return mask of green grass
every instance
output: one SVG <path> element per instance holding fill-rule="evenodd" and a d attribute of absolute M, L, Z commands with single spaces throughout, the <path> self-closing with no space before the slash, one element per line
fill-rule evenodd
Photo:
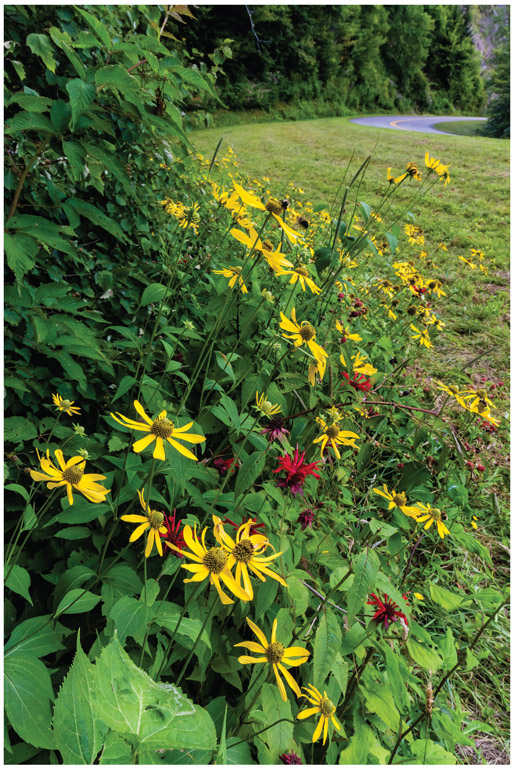
<path fill-rule="evenodd" d="M 453 121 L 455 122 L 441 122 L 432 126 L 438 130 L 462 136 L 479 136 L 484 123 L 480 121 L 463 121 L 459 122 Z"/>
<path fill-rule="evenodd" d="M 193 132 L 191 138 L 197 150 L 210 157 L 219 139 L 232 146 L 239 158 L 239 169 L 250 178 L 268 176 L 273 195 L 285 195 L 290 182 L 304 189 L 314 205 L 332 205 L 348 162 L 354 172 L 369 154 L 372 158 L 357 198 L 376 208 L 386 182 L 387 167 L 392 166 L 392 174 L 399 175 L 409 160 L 424 165 L 424 151 L 450 165 L 451 184 L 437 186 L 427 196 L 408 206 L 411 195 L 407 185 L 399 186 L 391 214 L 394 218 L 412 210 L 425 235 L 428 254 L 442 240 L 449 249 L 435 256 L 448 298 L 438 301 L 435 308 L 447 324 L 434 349 L 423 353 L 410 369 L 411 374 L 419 373 L 419 383 L 429 383 L 432 377 L 459 383 L 483 374 L 493 380 L 508 380 L 509 360 L 508 296 L 509 278 L 509 141 L 468 135 L 448 136 L 376 129 L 352 124 L 347 117 L 304 121 L 238 125 Z M 472 673 L 459 674 L 454 684 L 467 709 L 478 719 L 494 724 L 496 738 L 487 761 L 494 763 L 498 754 L 504 757 L 509 736 L 508 701 L 508 679 L 507 640 L 510 634 L 506 618 L 501 619 L 489 644 L 491 656 Z M 497 587 L 504 587 L 508 579 L 508 508 L 507 425 L 504 419 L 499 432 L 482 452 L 481 459 L 491 470 L 485 482 L 470 489 L 477 507 L 488 510 L 480 536 L 492 553 Z M 488 276 L 459 262 L 458 255 L 469 257 L 471 246 L 484 251 L 490 263 Z M 455 566 L 454 575 L 475 573 L 475 565 L 464 555 Z M 448 409 L 463 436 L 466 432 L 461 413 Z M 495 401 L 502 416 L 509 409 L 505 395 Z M 476 753 L 466 760 L 474 764 L 483 760 Z M 502 512 L 494 510 L 494 494 Z"/>

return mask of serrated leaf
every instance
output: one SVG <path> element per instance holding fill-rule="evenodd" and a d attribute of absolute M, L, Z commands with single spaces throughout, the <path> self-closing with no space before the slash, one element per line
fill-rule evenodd
<path fill-rule="evenodd" d="M 122 596 L 110 609 L 107 616 L 112 619 L 118 632 L 120 643 L 123 643 L 129 635 L 142 645 L 147 625 L 147 607 L 139 600 L 130 596 Z"/>
<path fill-rule="evenodd" d="M 33 604 L 29 591 L 31 579 L 28 571 L 24 568 L 18 565 L 14 565 L 12 569 L 8 569 L 9 576 L 7 578 L 5 582 L 7 588 L 20 595 L 28 601 L 32 606 Z"/>
<path fill-rule="evenodd" d="M 128 73 L 125 68 L 119 65 L 106 65 L 95 72 L 95 81 L 97 86 L 103 88 L 109 88 L 122 91 L 124 94 L 137 92 L 139 87 L 137 79 Z"/>
<path fill-rule="evenodd" d="M 237 498 L 255 482 L 262 472 L 266 461 L 266 453 L 263 451 L 255 451 L 245 460 L 238 472 L 235 484 L 235 497 Z"/>
<path fill-rule="evenodd" d="M 447 611 L 453 611 L 461 605 L 465 599 L 465 597 L 452 592 L 441 586 L 434 583 L 430 583 L 429 587 L 431 599 Z"/>
<path fill-rule="evenodd" d="M 167 291 L 167 287 L 160 283 L 152 283 L 145 288 L 141 297 L 140 302 L 141 306 L 145 306 L 151 303 L 161 302 Z"/>
<path fill-rule="evenodd" d="M 121 241 L 126 241 L 126 237 L 116 221 L 106 215 L 99 209 L 93 205 L 77 198 L 72 198 L 66 201 L 66 205 L 72 208 L 75 212 L 91 221 L 94 224 L 102 228 Z"/>
<path fill-rule="evenodd" d="M 112 42 L 107 28 L 103 23 L 92 14 L 79 6 L 75 8 L 79 12 L 102 43 L 110 50 L 112 46 Z"/>
<path fill-rule="evenodd" d="M 44 115 L 33 112 L 25 111 L 20 111 L 7 121 L 4 131 L 5 135 L 14 136 L 21 132 L 30 130 L 40 133 L 54 133 L 54 128 L 49 118 Z"/>
<path fill-rule="evenodd" d="M 400 721 L 400 715 L 394 703 L 391 690 L 384 687 L 378 687 L 374 690 L 370 691 L 360 685 L 360 690 L 362 693 L 365 701 L 365 705 L 368 711 L 377 715 L 392 731 L 396 733 L 398 729 Z"/>
<path fill-rule="evenodd" d="M 407 642 L 407 649 L 414 661 L 424 669 L 431 672 L 436 672 L 442 665 L 442 661 L 440 657 L 433 649 L 410 638 Z"/>
<path fill-rule="evenodd" d="M 373 591 L 374 584 L 379 568 L 379 560 L 376 554 L 373 550 L 367 550 L 360 553 L 353 562 L 354 578 L 351 590 L 348 596 L 348 621 L 350 625 L 353 621 L 355 616 L 363 605 L 369 593 Z"/>
<path fill-rule="evenodd" d="M 41 58 L 46 66 L 51 72 L 55 73 L 56 65 L 57 63 L 54 57 L 54 49 L 47 35 L 43 34 L 31 33 L 26 39 L 27 44 L 33 53 Z"/>
<path fill-rule="evenodd" d="M 4 679 L 5 683 L 4 698 L 4 704 L 9 722 L 21 739 L 36 747 L 50 749 L 54 748 L 54 739 L 50 729 L 51 719 L 50 702 L 53 698 L 53 693 L 50 675 L 44 664 L 32 654 L 20 650 L 19 653 L 14 652 L 4 659 Z"/>
<path fill-rule="evenodd" d="M 66 101 L 60 99 L 53 101 L 50 113 L 51 122 L 54 128 L 57 133 L 63 133 L 68 128 L 71 118 L 71 109 L 69 103 Z"/>
<path fill-rule="evenodd" d="M 321 612 L 321 616 L 315 636 L 313 647 L 313 684 L 318 688 L 322 688 L 326 679 L 332 668 L 334 659 L 339 651 L 342 639 L 340 625 L 336 616 L 331 610 L 327 609 L 326 611 Z"/>
<path fill-rule="evenodd" d="M 422 738 L 415 740 L 411 743 L 410 748 L 416 758 L 418 763 L 426 765 L 454 765 L 459 762 L 456 756 L 446 750 L 439 744 L 429 739 Z"/>
<path fill-rule="evenodd" d="M 6 103 L 6 105 L 17 104 L 24 110 L 37 113 L 42 113 L 48 111 L 52 103 L 52 100 L 34 93 L 26 93 L 22 91 L 13 94 Z"/>
<path fill-rule="evenodd" d="M 76 181 L 82 179 L 85 162 L 85 154 L 81 144 L 77 143 L 77 142 L 63 141 L 62 145 L 64 153 L 68 161 L 72 177 Z"/>
<path fill-rule="evenodd" d="M 96 713 L 96 688 L 98 683 L 94 674 L 94 667 L 81 648 L 78 633 L 77 638 L 77 650 L 72 664 L 60 688 L 54 707 L 53 725 L 56 747 L 61 754 L 64 764 L 93 764 L 102 746 L 107 729 Z"/>
<path fill-rule="evenodd" d="M 95 98 L 96 92 L 95 87 L 91 84 L 85 82 L 80 78 L 75 78 L 67 81 L 65 88 L 69 96 L 72 116 L 71 125 L 71 130 L 75 129 L 80 116 L 89 109 Z"/>
<path fill-rule="evenodd" d="M 133 752 L 130 744 L 119 735 L 112 731 L 107 734 L 105 741 L 104 746 L 99 762 L 100 764 L 115 765 L 127 765 L 133 763 Z"/>
<path fill-rule="evenodd" d="M 4 420 L 4 438 L 7 442 L 16 443 L 32 440 L 37 436 L 37 430 L 34 424 L 24 417 L 9 417 Z"/>

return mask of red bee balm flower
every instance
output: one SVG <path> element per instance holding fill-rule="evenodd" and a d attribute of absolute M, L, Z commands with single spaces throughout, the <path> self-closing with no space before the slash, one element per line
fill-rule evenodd
<path fill-rule="evenodd" d="M 303 485 L 307 476 L 310 474 L 317 478 L 321 478 L 319 474 L 314 471 L 318 469 L 318 461 L 308 464 L 304 463 L 305 451 L 300 456 L 298 447 L 297 446 L 293 458 L 288 455 L 284 455 L 279 458 L 280 466 L 272 472 L 278 473 L 283 471 L 287 473 L 287 477 L 278 482 L 278 486 L 284 488 L 289 488 L 291 492 L 295 495 L 299 493 L 303 495 Z"/>
<path fill-rule="evenodd" d="M 373 605 L 378 608 L 372 618 L 375 622 L 384 624 L 385 630 L 387 630 L 390 623 L 402 620 L 407 625 L 409 624 L 404 613 L 399 610 L 397 604 L 389 598 L 387 594 L 384 594 L 384 599 L 382 600 L 372 592 L 371 595 L 371 600 L 367 601 L 367 605 Z M 402 597 L 406 600 L 406 595 Z"/>
<path fill-rule="evenodd" d="M 166 534 L 160 534 L 161 538 L 173 543 L 177 548 L 186 549 L 186 544 L 181 530 L 180 532 L 181 520 L 177 521 L 175 515 L 177 510 L 173 510 L 173 515 L 171 516 L 164 515 L 164 519 L 163 524 L 166 528 Z M 168 553 L 170 552 L 178 558 L 183 558 L 182 554 L 170 549 L 169 548 Z"/>
<path fill-rule="evenodd" d="M 235 458 L 230 458 L 226 459 L 219 457 L 213 460 L 213 464 L 216 468 L 222 475 L 226 474 L 231 467 L 235 461 Z M 235 463 L 235 468 L 239 467 L 239 462 Z"/>
<path fill-rule="evenodd" d="M 300 757 L 292 751 L 288 753 L 284 753 L 279 756 L 280 760 L 285 764 L 302 764 L 302 761 Z"/>
<path fill-rule="evenodd" d="M 297 520 L 297 521 L 301 526 L 303 530 L 309 527 L 311 528 L 313 523 L 315 519 L 315 513 L 311 508 L 307 508 L 301 512 Z"/>
<path fill-rule="evenodd" d="M 361 374 L 355 374 L 352 380 L 347 372 L 342 372 L 342 376 L 346 379 L 349 385 L 355 389 L 367 392 L 372 389 L 372 384 L 370 380 L 365 375 Z"/>

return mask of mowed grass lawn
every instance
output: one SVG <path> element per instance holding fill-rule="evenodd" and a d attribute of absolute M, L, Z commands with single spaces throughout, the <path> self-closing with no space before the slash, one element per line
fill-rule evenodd
<path fill-rule="evenodd" d="M 435 310 L 447 324 L 432 350 L 422 351 L 412 365 L 430 378 L 439 378 L 448 383 L 476 383 L 478 375 L 508 383 L 509 364 L 509 141 L 472 136 L 449 136 L 369 128 L 351 123 L 347 117 L 294 122 L 254 123 L 192 132 L 191 139 L 195 148 L 209 158 L 221 137 L 224 147 L 231 145 L 239 158 L 239 170 L 250 178 L 270 176 L 270 188 L 276 196 L 287 195 L 289 181 L 302 188 L 314 205 L 331 206 L 349 160 L 354 172 L 369 154 L 372 158 L 357 198 L 376 208 L 386 185 L 387 166 L 398 176 L 410 160 L 424 167 L 425 150 L 450 166 L 451 184 L 436 186 L 427 196 L 410 204 L 412 183 L 399 187 L 390 215 L 394 219 L 408 211 L 414 212 L 416 224 L 423 228 L 428 255 L 442 240 L 448 252 L 437 252 L 438 273 L 429 277 L 442 277 L 447 297 L 436 302 Z M 455 686 L 469 711 L 492 724 L 496 736 L 490 740 L 488 732 L 478 738 L 479 753 L 468 752 L 461 758 L 471 763 L 503 763 L 509 737 L 508 657 L 509 631 L 507 618 L 502 619 L 489 643 L 491 653 L 485 664 L 471 673 L 456 674 Z M 477 534 L 489 548 L 494 562 L 494 577 L 500 590 L 507 583 L 509 570 L 508 437 L 509 406 L 506 387 L 495 401 L 502 421 L 498 435 L 488 444 L 496 446 L 482 458 L 492 472 L 480 489 L 472 486 L 472 500 L 484 526 Z M 484 250 L 489 266 L 488 276 L 458 261 L 458 255 L 470 257 L 470 247 Z M 453 563 L 455 578 L 475 568 L 466 554 Z M 450 410 L 463 436 L 467 431 L 464 414 Z"/>

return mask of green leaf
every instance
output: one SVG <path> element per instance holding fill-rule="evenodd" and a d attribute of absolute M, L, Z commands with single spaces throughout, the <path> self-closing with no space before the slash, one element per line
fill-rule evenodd
<path fill-rule="evenodd" d="M 452 630 L 451 627 L 448 627 L 445 635 L 438 644 L 438 646 L 443 662 L 442 669 L 446 671 L 452 668 L 456 663 L 458 658 Z"/>
<path fill-rule="evenodd" d="M 385 656 L 388 683 L 396 705 L 401 712 L 405 712 L 407 707 L 406 688 L 406 681 L 405 677 L 402 673 L 402 658 L 397 654 L 385 643 L 383 649 Z"/>
<path fill-rule="evenodd" d="M 94 224 L 104 229 L 118 239 L 122 241 L 126 241 L 126 237 L 116 221 L 106 215 L 95 206 L 85 201 L 76 198 L 72 198 L 67 200 L 64 205 L 69 207 L 78 214 L 88 219 Z"/>
<path fill-rule="evenodd" d="M 8 221 L 9 228 L 14 228 L 24 231 L 38 241 L 42 242 L 66 253 L 73 254 L 75 253 L 73 246 L 66 239 L 62 237 L 61 231 L 65 234 L 74 233 L 69 227 L 65 226 L 59 225 L 43 217 L 33 215 L 17 214 Z"/>
<path fill-rule="evenodd" d="M 156 601 L 153 605 L 152 622 L 165 629 L 172 635 L 173 635 L 177 626 L 181 612 L 180 606 L 167 601 Z M 187 647 L 192 646 L 199 634 L 203 620 L 185 617 L 181 620 L 177 635 L 179 642 Z M 206 650 L 211 651 L 211 643 L 208 633 L 204 629 L 198 646 L 199 652 L 204 656 Z"/>
<path fill-rule="evenodd" d="M 357 613 L 361 608 L 365 601 L 369 593 L 373 590 L 374 584 L 379 568 L 379 560 L 376 554 L 373 550 L 367 550 L 360 553 L 353 562 L 354 578 L 351 590 L 349 593 L 347 606 L 348 612 L 348 621 L 351 625 Z"/>
<path fill-rule="evenodd" d="M 99 764 L 127 765 L 133 763 L 133 752 L 129 743 L 116 733 L 111 731 L 107 735 L 102 753 L 100 757 Z"/>
<path fill-rule="evenodd" d="M 17 104 L 23 109 L 31 112 L 40 113 L 48 111 L 52 103 L 52 100 L 34 93 L 26 93 L 22 91 L 13 94 L 6 103 L 6 105 Z"/>
<path fill-rule="evenodd" d="M 80 588 L 75 588 L 68 591 L 64 597 L 60 602 L 55 613 L 55 617 L 65 613 L 70 614 L 82 613 L 90 611 L 94 608 L 101 599 L 101 597 L 86 590 L 85 591 Z"/>
<path fill-rule="evenodd" d="M 31 579 L 28 571 L 24 568 L 18 565 L 14 565 L 5 583 L 9 589 L 25 598 L 32 606 L 33 604 L 29 591 Z"/>
<path fill-rule="evenodd" d="M 52 73 L 55 73 L 56 65 L 57 63 L 54 57 L 54 49 L 47 35 L 32 33 L 27 36 L 26 43 L 34 54 L 42 58 L 45 65 Z"/>
<path fill-rule="evenodd" d="M 125 68 L 119 65 L 107 65 L 96 71 L 95 76 L 96 85 L 101 88 L 107 88 L 119 90 L 125 94 L 129 93 L 137 93 L 139 86 L 138 80 L 133 76 L 129 74 Z"/>
<path fill-rule="evenodd" d="M 138 644 L 142 645 L 147 625 L 147 608 L 144 603 L 137 599 L 130 596 L 125 595 L 118 600 L 111 608 L 108 613 L 108 617 L 113 620 L 118 632 L 120 643 L 123 643 L 129 635 L 133 637 Z"/>
<path fill-rule="evenodd" d="M 70 526 L 72 527 L 67 527 L 56 532 L 53 536 L 67 540 L 75 540 L 89 538 L 91 533 L 87 527 L 79 526 Z"/>
<path fill-rule="evenodd" d="M 266 459 L 266 455 L 265 451 L 255 451 L 245 460 L 238 472 L 235 484 L 235 497 L 237 498 L 253 484 L 263 471 Z"/>
<path fill-rule="evenodd" d="M 138 595 L 141 591 L 143 584 L 138 574 L 131 567 L 126 564 L 116 564 L 106 574 L 103 581 L 115 587 L 126 594 L 133 595 Z"/>
<path fill-rule="evenodd" d="M 366 708 L 369 712 L 377 714 L 381 719 L 393 732 L 397 733 L 400 721 L 400 716 L 399 712 L 395 706 L 391 690 L 382 686 L 370 691 L 359 685 L 365 701 Z"/>
<path fill-rule="evenodd" d="M 275 684 L 269 684 L 267 683 L 262 686 L 261 695 L 261 705 L 264 715 L 265 720 L 264 725 L 267 725 L 282 718 L 293 720 L 290 702 L 283 702 L 280 695 L 278 688 Z M 258 737 L 265 742 L 270 752 L 270 763 L 276 763 L 280 754 L 288 751 L 293 740 L 293 736 L 294 724 L 287 721 L 283 721 L 264 733 Z M 251 712 L 255 715 L 255 711 Z"/>
<path fill-rule="evenodd" d="M 167 287 L 160 283 L 152 283 L 145 288 L 142 295 L 140 302 L 141 306 L 145 306 L 151 303 L 156 303 L 161 302 L 167 291 Z"/>
<path fill-rule="evenodd" d="M 20 111 L 6 122 L 4 134 L 13 136 L 23 131 L 31 131 L 54 134 L 54 129 L 48 117 L 32 112 L 24 111 Z"/>
<path fill-rule="evenodd" d="M 22 496 L 25 501 L 28 501 L 29 497 L 29 494 L 26 488 L 18 484 L 12 483 L 5 486 L 5 491 L 12 491 Z"/>
<path fill-rule="evenodd" d="M 95 665 L 95 673 L 98 684 L 98 693 L 96 703 L 96 713 L 111 730 L 133 738 L 139 746 L 151 749 L 169 750 L 175 748 L 199 749 L 212 751 L 216 744 L 216 734 L 213 722 L 206 710 L 195 705 L 173 683 L 156 683 L 142 670 L 136 666 L 120 645 L 116 636 L 103 650 Z"/>
<path fill-rule="evenodd" d="M 321 614 L 313 645 L 313 684 L 318 688 L 322 688 L 328 675 L 332 669 L 334 659 L 339 651 L 341 643 L 341 631 L 338 619 L 331 610 L 327 609 Z"/>
<path fill-rule="evenodd" d="M 85 163 L 85 154 L 81 145 L 77 142 L 63 141 L 62 145 L 64 153 L 68 161 L 72 177 L 76 181 L 82 180 Z"/>
<path fill-rule="evenodd" d="M 98 19 L 95 16 L 79 6 L 76 6 L 76 10 L 79 12 L 102 43 L 110 50 L 112 47 L 112 42 L 107 27 Z"/>
<path fill-rule="evenodd" d="M 18 284 L 22 283 L 24 275 L 33 268 L 39 247 L 36 241 L 28 235 L 18 233 L 14 235 L 4 232 L 4 244 L 6 253 L 7 263 L 9 267 L 14 273 Z"/>
<path fill-rule="evenodd" d="M 97 685 L 93 666 L 81 648 L 78 633 L 77 635 L 77 648 L 74 660 L 62 684 L 55 702 L 53 724 L 56 746 L 61 755 L 64 764 L 93 764 L 103 744 L 107 729 L 96 713 Z"/>
<path fill-rule="evenodd" d="M 44 656 L 64 648 L 60 640 L 64 630 L 63 626 L 53 620 L 51 615 L 42 615 L 25 620 L 15 626 L 5 646 L 5 658 L 14 653 L 23 652 L 38 657 Z"/>
<path fill-rule="evenodd" d="M 310 594 L 308 590 L 297 576 L 292 575 L 287 578 L 287 587 L 289 595 L 294 604 L 294 607 L 296 615 L 303 615 L 309 604 Z"/>
<path fill-rule="evenodd" d="M 409 746 L 416 758 L 418 763 L 426 765 L 453 765 L 459 763 L 458 758 L 444 749 L 441 745 L 429 739 L 422 738 L 413 741 Z"/>
<path fill-rule="evenodd" d="M 79 78 L 75 78 L 67 81 L 65 88 L 69 96 L 72 116 L 71 129 L 75 130 L 80 115 L 87 111 L 95 99 L 96 92 L 95 87 Z"/>
<path fill-rule="evenodd" d="M 458 608 L 462 604 L 465 599 L 465 597 L 452 592 L 434 583 L 430 583 L 429 586 L 430 593 L 432 600 L 444 609 L 448 611 L 452 611 Z"/>
<path fill-rule="evenodd" d="M 415 662 L 427 671 L 436 672 L 442 665 L 442 661 L 439 655 L 434 650 L 423 644 L 418 643 L 418 642 L 411 638 L 407 642 L 407 648 L 409 653 Z"/>
<path fill-rule="evenodd" d="M 54 26 L 49 28 L 49 32 L 53 42 L 60 48 L 62 49 L 74 68 L 79 78 L 86 79 L 87 77 L 87 71 L 83 63 L 73 49 L 72 44 L 72 40 L 68 33 L 61 30 Z"/>
<path fill-rule="evenodd" d="M 50 113 L 51 121 L 54 128 L 57 133 L 64 133 L 68 127 L 71 119 L 71 109 L 68 102 L 59 99 L 53 102 Z"/>
<path fill-rule="evenodd" d="M 44 664 L 30 653 L 21 650 L 6 656 L 4 663 L 5 697 L 4 703 L 9 722 L 21 739 L 36 747 L 50 749 L 54 748 L 54 739 L 50 729 L 51 718 L 50 701 L 54 699 L 50 675 Z"/>

